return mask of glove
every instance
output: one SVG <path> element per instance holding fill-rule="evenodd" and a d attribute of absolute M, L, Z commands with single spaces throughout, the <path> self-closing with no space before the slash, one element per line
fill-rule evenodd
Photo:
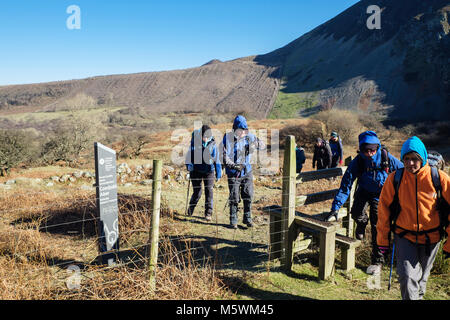
<path fill-rule="evenodd" d="M 378 247 L 381 254 L 386 255 L 389 251 L 389 247 L 384 246 L 380 246 Z"/>
<path fill-rule="evenodd" d="M 191 172 L 195 169 L 194 168 L 193 164 L 187 164 L 187 169 L 190 173 Z"/>
<path fill-rule="evenodd" d="M 342 165 L 343 163 L 343 161 L 341 159 L 339 162 L 339 165 Z"/>
<path fill-rule="evenodd" d="M 231 169 L 241 172 L 244 167 L 244 165 L 242 164 L 233 164 L 231 167 Z"/>

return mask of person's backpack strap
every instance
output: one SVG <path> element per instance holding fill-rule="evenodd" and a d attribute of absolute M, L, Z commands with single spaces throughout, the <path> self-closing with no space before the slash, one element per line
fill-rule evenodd
<path fill-rule="evenodd" d="M 393 184 L 394 190 L 394 197 L 392 202 L 390 206 L 389 205 L 390 213 L 390 218 L 391 232 L 393 232 L 396 227 L 396 222 L 398 217 L 401 210 L 401 206 L 400 205 L 398 192 L 403 175 L 404 171 L 404 168 L 399 168 L 399 169 L 395 171 L 394 176 Z"/>
<path fill-rule="evenodd" d="M 388 155 L 388 151 L 386 147 L 383 145 L 381 145 L 381 169 L 388 173 L 390 172 L 390 159 Z"/>
<path fill-rule="evenodd" d="M 442 195 L 442 187 L 440 179 L 439 169 L 434 166 L 430 166 L 431 170 L 431 174 L 433 185 L 435 189 L 437 196 L 437 209 L 439 214 L 440 224 L 440 229 L 439 229 L 441 237 L 442 238 L 446 236 L 446 229 L 449 223 L 448 221 L 448 217 L 450 213 L 450 206 L 447 202 Z"/>
<path fill-rule="evenodd" d="M 441 198 L 442 187 L 441 185 L 439 171 L 435 166 L 431 166 L 431 174 L 433 185 L 436 191 L 439 200 L 440 196 Z"/>
<path fill-rule="evenodd" d="M 359 180 L 359 179 L 362 175 L 364 171 L 364 160 L 359 152 L 357 156 L 356 156 L 358 167 L 357 179 Z"/>

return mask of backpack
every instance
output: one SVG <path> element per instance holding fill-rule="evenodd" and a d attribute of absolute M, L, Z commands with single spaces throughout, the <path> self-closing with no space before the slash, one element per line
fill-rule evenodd
<path fill-rule="evenodd" d="M 439 231 L 441 239 L 447 236 L 446 229 L 449 226 L 448 217 L 450 213 L 450 206 L 443 197 L 438 165 L 440 161 L 436 161 L 431 160 L 429 164 L 431 168 L 431 174 L 432 180 L 437 196 L 437 208 L 440 223 L 438 227 L 433 229 L 420 231 L 418 232 L 404 229 L 396 225 L 396 221 L 401 211 L 401 207 L 399 203 L 398 192 L 404 171 L 404 168 L 397 169 L 394 176 L 393 184 L 395 192 L 393 201 L 389 207 L 390 211 L 390 232 L 393 233 L 397 227 L 398 228 L 404 230 L 399 235 L 399 237 L 403 237 L 406 233 L 411 233 L 415 235 L 426 235 L 426 253 L 429 254 L 430 250 L 430 240 L 428 235 L 429 233 Z M 443 162 L 442 156 L 438 153 L 434 151 L 431 151 L 436 158 L 441 158 Z"/>
<path fill-rule="evenodd" d="M 384 172 L 389 173 L 391 172 L 390 167 L 390 162 L 389 155 L 388 157 L 389 152 L 386 146 L 382 144 L 381 147 L 381 160 L 380 167 L 376 167 L 375 169 L 371 169 L 372 171 L 386 171 Z M 357 178 L 360 178 L 365 171 L 369 171 L 370 169 L 369 168 L 364 169 L 364 160 L 361 156 L 359 150 L 357 155 L 356 158 L 358 162 L 358 173 Z"/>
<path fill-rule="evenodd" d="M 444 170 L 445 166 L 445 162 L 441 154 L 433 150 L 429 150 L 431 151 L 428 151 L 428 158 L 427 160 L 429 164 L 431 167 L 435 167 L 440 170 Z"/>
<path fill-rule="evenodd" d="M 251 152 L 254 152 L 254 149 L 250 150 L 251 146 L 249 137 L 247 134 L 244 138 L 245 140 L 245 144 L 244 157 L 243 162 L 245 163 L 247 158 Z M 231 164 L 227 164 L 226 158 L 227 156 L 225 153 L 221 156 L 223 156 L 223 163 L 231 170 L 236 170 L 229 165 Z M 236 145 L 237 141 L 237 139 L 235 135 L 233 135 L 233 147 Z M 242 154 L 240 158 L 241 159 L 232 159 L 233 163 L 236 161 L 242 160 Z M 238 151 L 235 155 L 233 151 L 233 157 L 238 157 L 236 156 L 240 153 Z M 224 142 L 226 148 L 227 141 L 229 140 L 225 139 Z"/>

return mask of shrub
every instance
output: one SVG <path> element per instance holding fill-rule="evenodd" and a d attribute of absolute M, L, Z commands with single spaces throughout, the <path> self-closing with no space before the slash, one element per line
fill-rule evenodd
<path fill-rule="evenodd" d="M 31 135 L 19 130 L 0 130 L 0 171 L 2 176 L 8 173 L 10 169 L 15 167 L 19 164 L 30 159 L 33 152 L 32 151 L 34 145 Z"/>
<path fill-rule="evenodd" d="M 280 145 L 284 145 L 286 137 L 290 135 L 295 136 L 295 141 L 306 149 L 313 150 L 317 137 L 324 137 L 324 129 L 320 122 L 313 121 L 305 125 L 294 125 L 286 127 L 280 130 Z"/>
<path fill-rule="evenodd" d="M 120 149 L 117 152 L 117 158 L 138 158 L 141 154 L 144 146 L 151 141 L 149 136 L 144 132 L 131 132 L 133 133 L 126 134 L 122 140 Z"/>
<path fill-rule="evenodd" d="M 97 131 L 99 125 L 97 124 L 85 119 L 76 119 L 76 118 L 69 121 L 61 122 L 42 146 L 41 157 L 44 162 L 48 164 L 53 164 L 57 162 L 62 161 L 72 164 L 78 161 L 83 151 L 93 144 L 94 138 L 101 139 L 101 133 Z"/>
<path fill-rule="evenodd" d="M 93 108 L 97 106 L 97 101 L 93 98 L 83 93 L 78 93 L 77 95 L 64 101 L 62 105 L 61 110 L 65 110 L 69 111 L 74 110 L 79 110 Z"/>
<path fill-rule="evenodd" d="M 335 130 L 339 135 L 343 142 L 348 145 L 358 145 L 358 135 L 365 130 L 364 125 L 360 121 L 358 114 L 350 111 L 337 109 L 332 109 L 330 110 L 322 111 L 312 117 L 324 123 L 328 134 Z"/>

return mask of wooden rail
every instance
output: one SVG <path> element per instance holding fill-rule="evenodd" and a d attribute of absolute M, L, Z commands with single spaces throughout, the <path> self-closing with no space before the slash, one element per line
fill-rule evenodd
<path fill-rule="evenodd" d="M 332 199 L 334 198 L 338 191 L 338 189 L 334 189 L 332 190 L 328 190 L 321 192 L 305 195 L 297 196 L 296 199 L 296 205 L 299 206 L 308 205 L 314 203 L 320 202 Z"/>
<path fill-rule="evenodd" d="M 299 183 L 317 180 L 320 179 L 336 177 L 343 176 L 347 168 L 348 167 L 344 166 L 342 167 L 330 168 L 313 171 L 301 172 L 303 173 L 296 174 L 296 178 L 297 178 L 296 182 Z"/>

